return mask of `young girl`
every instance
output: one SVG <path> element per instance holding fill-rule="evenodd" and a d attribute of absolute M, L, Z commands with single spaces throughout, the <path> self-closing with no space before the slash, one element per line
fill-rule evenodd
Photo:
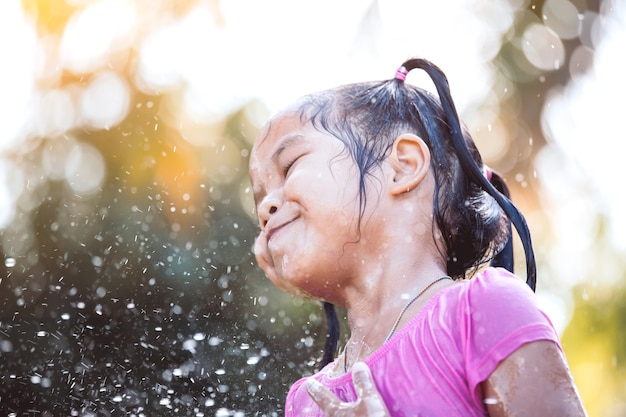
<path fill-rule="evenodd" d="M 404 63 L 392 80 L 348 85 L 305 97 L 273 118 L 262 131 L 251 153 L 250 171 L 261 230 L 254 247 L 258 263 L 273 284 L 290 293 L 323 300 L 330 321 L 323 367 L 317 375 L 297 381 L 288 393 L 285 416 L 581 416 L 585 414 L 555 332 L 547 317 L 537 308 L 534 298 L 535 266 L 528 229 L 522 216 L 507 198 L 503 181 L 485 167 L 469 134 L 461 128 L 444 74 L 427 60 L 411 59 Z M 519 232 L 526 254 L 528 286 L 506 270 L 512 270 L 511 222 Z M 346 308 L 351 337 L 337 359 L 332 360 L 338 336 L 334 304 Z M 407 72 L 419 68 L 430 74 L 440 98 L 404 82 Z M 491 267 L 478 268 L 491 260 Z"/>

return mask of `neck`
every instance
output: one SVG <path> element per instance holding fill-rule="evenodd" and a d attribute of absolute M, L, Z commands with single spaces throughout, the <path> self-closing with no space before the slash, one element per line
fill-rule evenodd
<path fill-rule="evenodd" d="M 434 281 L 447 275 L 441 266 L 431 262 L 421 263 L 404 266 L 394 263 L 385 268 L 383 264 L 370 265 L 369 274 L 355 281 L 360 284 L 346 289 L 346 307 L 351 335 L 346 347 L 344 359 L 347 365 L 351 365 L 356 361 L 366 357 L 383 344 L 397 320 L 396 331 L 409 321 L 438 289 L 450 284 L 452 281 L 440 281 L 435 283 L 422 294 L 408 305 L 406 304 Z M 407 310 L 399 317 L 405 306 Z"/>
<path fill-rule="evenodd" d="M 346 245 L 346 256 L 355 261 L 347 263 L 341 286 L 333 289 L 333 302 L 346 308 L 350 330 L 350 338 L 346 347 L 348 351 L 347 366 L 366 357 L 383 344 L 403 308 L 408 301 L 435 280 L 446 275 L 446 264 L 440 250 L 442 243 L 440 234 L 432 232 L 432 186 L 417 188 L 415 197 L 407 194 L 405 199 L 379 199 L 376 209 L 364 222 L 360 239 L 352 245 Z M 442 281 L 435 284 L 408 306 L 397 326 L 398 330 L 419 311 L 432 295 L 445 286 L 450 285 L 451 281 Z"/>

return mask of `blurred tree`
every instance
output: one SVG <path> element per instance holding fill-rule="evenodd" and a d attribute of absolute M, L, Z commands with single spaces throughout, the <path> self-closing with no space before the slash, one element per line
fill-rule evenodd
<path fill-rule="evenodd" d="M 578 383 L 590 416 L 622 417 L 626 409 L 626 395 L 623 384 L 626 380 L 626 341 L 623 337 L 626 333 L 626 292 L 624 286 L 621 284 L 617 286 L 606 286 L 580 285 L 575 292 L 575 310 L 569 325 L 562 337 L 562 343 L 567 355 L 575 379 Z M 618 282 L 625 283 L 626 277 L 623 273 Z"/>

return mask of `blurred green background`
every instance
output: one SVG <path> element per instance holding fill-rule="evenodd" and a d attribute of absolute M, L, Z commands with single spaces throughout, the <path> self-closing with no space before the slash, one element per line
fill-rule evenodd
<path fill-rule="evenodd" d="M 273 288 L 254 264 L 251 248 L 257 229 L 246 168 L 251 144 L 267 117 L 301 95 L 344 83 L 390 78 L 399 64 L 410 56 L 424 56 L 439 65 L 448 75 L 455 100 L 487 163 L 505 176 L 533 232 L 539 272 L 538 299 L 558 329 L 576 381 L 590 416 L 626 416 L 626 315 L 623 171 L 624 134 L 622 97 L 626 96 L 626 3 L 619 0 L 505 0 L 490 3 L 477 0 L 279 1 L 232 0 L 3 0 L 0 6 L 0 299 L 0 415 L 83 416 L 211 416 L 280 415 L 289 384 L 316 369 L 326 331 L 319 303 L 288 296 Z M 430 88 L 426 78 L 412 72 L 407 81 Z M 519 253 L 517 271 L 523 275 L 523 255 Z"/>

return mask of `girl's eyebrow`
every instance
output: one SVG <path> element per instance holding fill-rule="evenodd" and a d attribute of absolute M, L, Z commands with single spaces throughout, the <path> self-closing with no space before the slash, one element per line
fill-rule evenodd
<path fill-rule="evenodd" d="M 301 143 L 303 136 L 301 133 L 290 133 L 280 138 L 275 150 L 270 158 L 271 160 L 276 161 L 277 159 L 283 151 L 297 143 Z"/>

